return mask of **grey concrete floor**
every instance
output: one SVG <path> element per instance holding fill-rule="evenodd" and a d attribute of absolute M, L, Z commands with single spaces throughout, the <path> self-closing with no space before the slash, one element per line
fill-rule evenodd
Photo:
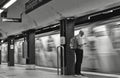
<path fill-rule="evenodd" d="M 28 70 L 27 71 L 26 66 L 15 65 L 14 67 L 8 67 L 7 64 L 4 64 L 0 65 L 0 78 L 78 78 L 72 75 L 68 76 L 62 75 L 57 75 L 57 73 L 56 72 L 52 72 L 38 69 L 34 70 Z M 94 75 L 86 74 L 85 73 L 86 77 L 82 77 L 80 78 L 86 78 L 87 77 L 88 78 L 119 78 L 117 77 L 110 77 L 102 76 Z"/>

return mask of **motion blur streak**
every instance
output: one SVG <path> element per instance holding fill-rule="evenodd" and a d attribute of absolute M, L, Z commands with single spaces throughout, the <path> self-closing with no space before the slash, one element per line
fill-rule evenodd
<path fill-rule="evenodd" d="M 84 56 L 83 60 L 82 69 L 84 71 L 100 72 L 105 73 L 119 74 L 120 72 L 120 60 L 119 62 L 120 56 L 120 25 L 117 23 L 113 23 L 111 24 L 107 24 L 96 26 L 87 26 L 83 28 L 81 28 L 84 32 L 87 39 L 86 38 L 87 45 L 83 46 L 84 50 Z M 56 68 L 57 66 L 57 52 L 56 47 L 60 45 L 60 34 L 58 33 L 51 33 L 53 34 L 44 35 L 46 36 L 40 35 L 36 36 L 35 43 L 36 61 L 36 65 L 38 66 L 47 67 Z M 15 63 L 20 64 L 25 64 L 25 58 L 23 58 L 23 53 L 24 55 L 22 48 L 23 50 L 23 39 L 22 39 L 15 42 Z M 2 45 L 2 62 L 6 62 L 7 60 L 7 43 L 3 44 Z M 80 29 L 76 30 L 75 31 L 75 35 L 78 34 L 79 30 Z M 60 59 L 60 56 L 59 57 Z"/>

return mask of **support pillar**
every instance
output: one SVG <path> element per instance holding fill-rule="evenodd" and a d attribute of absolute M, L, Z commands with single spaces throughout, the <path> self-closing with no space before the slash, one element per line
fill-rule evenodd
<path fill-rule="evenodd" d="M 61 28 L 60 26 L 60 35 L 63 39 L 64 36 L 65 40 L 65 44 L 62 44 L 60 45 L 64 47 L 64 52 L 60 52 L 62 53 L 60 54 L 63 55 L 63 53 L 64 53 L 64 58 L 63 60 L 63 56 L 62 56 L 61 57 L 61 71 L 62 69 L 61 74 L 68 75 L 74 75 L 75 60 L 75 56 L 73 50 L 70 49 L 70 40 L 74 35 L 74 30 L 75 18 L 74 17 L 72 18 L 65 18 L 61 20 L 60 21 L 61 26 L 60 24 Z M 63 66 L 64 67 L 64 71 L 63 68 Z M 63 65 L 64 62 L 64 66 Z"/>
<path fill-rule="evenodd" d="M 1 52 L 1 48 L 2 48 L 0 44 L 0 65 L 1 63 L 1 57 L 2 59 Z"/>
<path fill-rule="evenodd" d="M 30 30 L 29 30 L 25 32 L 26 36 L 27 44 L 27 53 L 26 64 L 28 65 L 28 69 L 34 69 L 35 67 L 35 31 L 36 30 L 32 29 Z"/>
<path fill-rule="evenodd" d="M 9 36 L 8 39 L 8 52 L 7 56 L 8 66 L 14 66 L 14 36 L 12 35 L 13 36 Z"/>

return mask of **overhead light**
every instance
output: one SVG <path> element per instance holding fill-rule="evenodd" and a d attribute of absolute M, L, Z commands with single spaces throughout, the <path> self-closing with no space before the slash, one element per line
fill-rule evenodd
<path fill-rule="evenodd" d="M 10 1 L 6 3 L 3 7 L 5 10 L 7 8 L 17 1 L 18 0 L 10 0 Z"/>
<path fill-rule="evenodd" d="M 101 15 L 103 13 L 98 13 L 88 16 L 89 21 L 92 17 L 93 17 Z"/>
<path fill-rule="evenodd" d="M 5 41 L 1 40 L 1 44 L 2 43 Z"/>
<path fill-rule="evenodd" d="M 5 10 L 0 9 L 0 13 L 1 13 Z"/>
<path fill-rule="evenodd" d="M 12 21 L 7 19 L 5 19 L 7 18 L 2 18 L 3 23 L 5 21 Z"/>
<path fill-rule="evenodd" d="M 21 22 L 23 20 L 20 18 L 2 18 L 2 22 Z"/>

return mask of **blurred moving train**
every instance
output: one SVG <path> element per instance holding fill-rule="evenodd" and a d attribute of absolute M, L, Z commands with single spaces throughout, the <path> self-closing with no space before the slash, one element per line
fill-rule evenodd
<path fill-rule="evenodd" d="M 87 71 L 103 72 L 108 73 L 120 73 L 120 60 L 119 62 L 120 56 L 120 27 L 119 22 L 109 22 L 111 23 L 107 23 L 99 25 L 95 24 L 95 25 L 92 24 L 80 27 L 78 26 L 80 28 L 75 29 L 75 35 L 78 34 L 78 33 L 80 29 L 84 31 L 85 34 L 87 39 L 87 44 L 89 45 L 84 46 L 84 57 L 82 66 L 82 70 Z M 53 32 L 55 33 L 50 33 L 43 35 L 37 35 L 35 39 L 35 43 L 36 61 L 36 65 L 39 66 L 49 67 L 56 68 L 57 66 L 57 46 L 61 45 L 60 44 L 60 36 L 59 32 Z M 23 44 L 24 40 L 22 39 L 21 39 L 15 42 L 15 63 L 18 64 L 25 64 L 25 59 L 23 56 Z M 3 43 L 5 44 L 2 44 L 2 62 L 7 62 L 7 43 Z"/>

